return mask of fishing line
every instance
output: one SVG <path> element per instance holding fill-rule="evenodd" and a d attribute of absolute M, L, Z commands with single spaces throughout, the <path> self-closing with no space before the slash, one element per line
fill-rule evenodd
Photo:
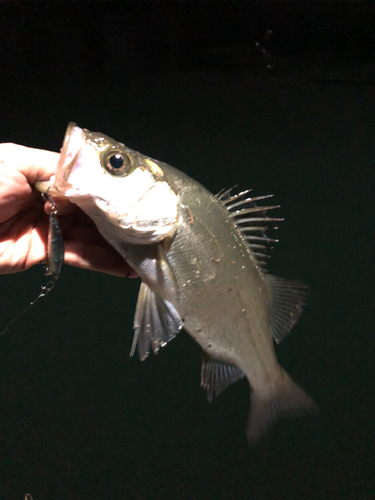
<path fill-rule="evenodd" d="M 0 337 L 4 335 L 15 322 L 21 317 L 41 298 L 46 296 L 54 287 L 59 276 L 64 257 L 64 247 L 61 230 L 57 217 L 57 208 L 51 197 L 46 193 L 42 193 L 43 201 L 50 201 L 52 208 L 49 218 L 48 243 L 47 253 L 48 255 L 48 263 L 45 275 L 49 275 L 53 278 L 42 286 L 39 295 L 22 310 L 0 333 Z"/>
<path fill-rule="evenodd" d="M 50 280 L 46 285 L 42 286 L 41 285 L 41 290 L 38 296 L 23 310 L 0 332 L 0 336 L 2 336 L 13 324 L 31 308 L 41 297 L 45 297 L 53 288 L 56 282 L 57 277 L 54 281 Z"/>

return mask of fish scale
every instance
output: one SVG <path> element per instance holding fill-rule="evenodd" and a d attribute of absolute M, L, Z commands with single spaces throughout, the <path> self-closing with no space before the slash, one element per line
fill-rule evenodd
<path fill-rule="evenodd" d="M 246 310 L 259 300 L 259 293 L 255 288 L 246 286 L 250 282 L 255 283 L 265 296 L 263 300 L 267 300 L 267 286 L 263 277 L 251 256 L 250 251 L 241 233 L 235 225 L 222 205 L 213 195 L 197 184 L 181 195 L 182 204 L 188 203 L 194 218 L 193 225 L 186 220 L 179 226 L 177 235 L 168 253 L 168 259 L 179 281 L 186 282 L 189 276 L 191 282 L 184 287 L 185 300 L 183 305 L 185 325 L 191 335 L 205 348 L 217 339 L 218 345 L 210 348 L 214 354 L 228 361 L 233 361 L 233 354 L 229 355 L 226 351 L 233 351 L 236 339 L 240 337 L 240 342 L 249 342 L 252 336 L 248 334 L 249 326 Z M 258 308 L 257 320 L 267 324 L 267 310 Z M 198 262 L 194 265 L 190 264 L 195 257 Z M 184 252 L 179 251 L 183 241 Z M 242 340 L 244 328 L 246 331 L 246 337 Z M 191 322 L 196 328 L 189 328 Z M 210 330 L 209 341 L 206 334 Z M 219 258 L 219 263 L 212 260 Z"/>

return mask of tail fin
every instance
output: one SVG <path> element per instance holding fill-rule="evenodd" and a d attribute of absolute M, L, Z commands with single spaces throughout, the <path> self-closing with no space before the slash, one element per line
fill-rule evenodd
<path fill-rule="evenodd" d="M 265 434 L 268 430 L 278 419 L 298 417 L 312 413 L 318 413 L 319 409 L 313 399 L 296 383 L 292 379 L 283 369 L 280 378 L 273 387 L 272 391 L 265 395 L 255 392 L 252 393 L 251 400 L 251 406 L 247 431 L 247 437 L 250 443 L 257 441 L 261 436 Z"/>

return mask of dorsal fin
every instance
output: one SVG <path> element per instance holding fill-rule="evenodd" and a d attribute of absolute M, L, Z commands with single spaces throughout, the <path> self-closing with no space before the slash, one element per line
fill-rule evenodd
<path fill-rule="evenodd" d="M 237 187 L 237 185 L 234 186 L 228 189 L 224 188 L 218 193 L 214 196 L 219 200 L 222 201 L 227 199 L 229 196 L 231 191 Z M 251 191 L 250 189 L 248 192 Z"/>
<path fill-rule="evenodd" d="M 210 402 L 215 394 L 217 397 L 226 387 L 235 382 L 244 376 L 244 374 L 241 369 L 234 365 L 225 362 L 219 359 L 211 357 L 207 353 L 203 352 L 202 358 L 201 379 L 201 386 L 207 390 L 207 397 Z"/>
<path fill-rule="evenodd" d="M 305 305 L 308 295 L 308 286 L 295 281 L 286 280 L 272 275 L 267 275 L 266 280 L 270 288 L 271 294 L 271 316 L 270 333 L 277 343 L 280 343 L 289 332 L 293 326 L 297 323 Z"/>
<path fill-rule="evenodd" d="M 267 229 L 278 229 L 273 223 L 284 220 L 281 218 L 267 217 L 267 211 L 274 209 L 279 208 L 279 205 L 267 206 L 258 206 L 256 202 L 273 197 L 273 195 L 268 195 L 253 197 L 246 197 L 253 190 L 246 190 L 231 196 L 231 192 L 234 188 L 222 191 L 216 195 L 216 198 L 221 201 L 229 212 L 231 217 L 234 218 L 239 229 L 242 233 L 259 265 L 266 273 L 266 262 L 269 257 L 268 251 L 272 247 L 272 243 L 276 242 L 279 240 L 269 238 L 266 234 Z"/>

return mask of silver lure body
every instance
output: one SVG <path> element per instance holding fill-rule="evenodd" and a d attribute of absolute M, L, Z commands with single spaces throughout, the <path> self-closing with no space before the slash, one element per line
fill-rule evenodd
<path fill-rule="evenodd" d="M 55 206 L 50 196 L 49 199 L 52 205 L 52 210 L 49 216 L 48 242 L 47 244 L 48 262 L 46 271 L 46 275 L 51 275 L 53 279 L 57 280 L 60 274 L 64 260 L 64 242 L 59 222 L 57 216 L 57 211 Z"/>

